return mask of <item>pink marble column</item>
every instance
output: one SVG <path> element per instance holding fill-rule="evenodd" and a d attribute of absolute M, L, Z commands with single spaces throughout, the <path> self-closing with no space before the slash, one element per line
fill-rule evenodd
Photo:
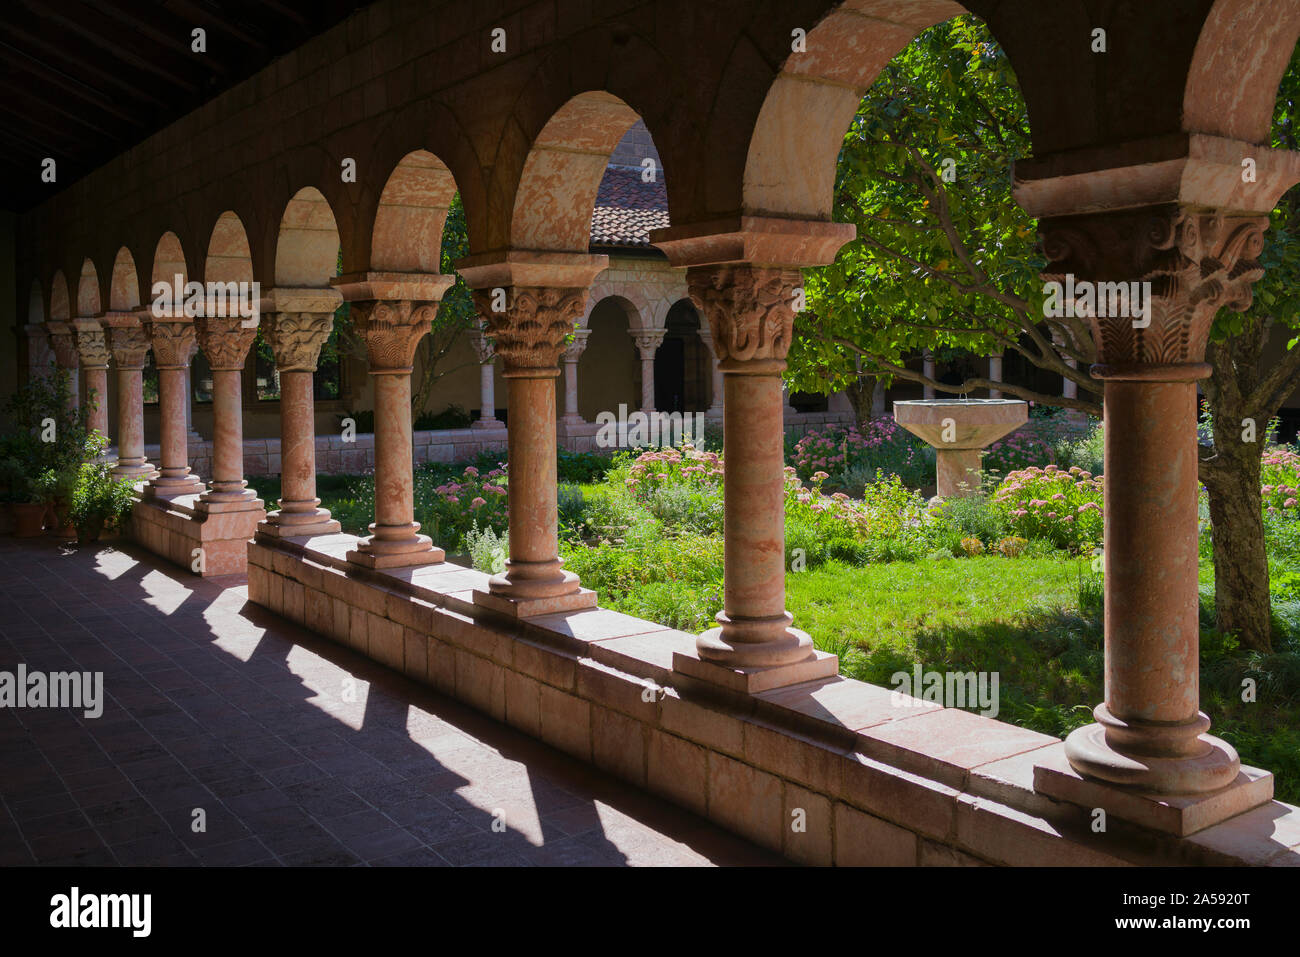
<path fill-rule="evenodd" d="M 368 527 L 372 535 L 359 541 L 356 549 L 347 552 L 347 560 L 369 568 L 398 568 L 443 562 L 444 550 L 434 546 L 429 536 L 419 535 L 420 524 L 414 521 L 414 493 L 411 396 L 411 375 L 415 351 L 421 338 L 430 330 L 437 307 L 437 301 L 395 301 L 369 300 L 351 301 L 353 327 L 366 343 L 374 391 L 375 433 L 375 522 Z"/>
<path fill-rule="evenodd" d="M 189 495 L 196 496 L 204 490 L 203 482 L 188 467 L 188 445 L 186 372 L 196 347 L 194 324 L 192 318 L 168 315 L 151 317 L 145 321 L 146 332 L 150 339 L 159 376 L 160 410 L 160 470 L 146 488 L 146 496 L 171 499 Z"/>
<path fill-rule="evenodd" d="M 646 330 L 636 330 L 631 333 L 639 353 L 641 361 L 641 412 L 655 412 L 654 374 L 654 362 L 656 353 L 665 336 L 665 329 L 648 329 Z"/>
<path fill-rule="evenodd" d="M 1055 282 L 1151 281 L 1149 312 L 1091 318 L 1099 361 L 1090 372 L 1104 383 L 1105 433 L 1105 701 L 1094 708 L 1095 723 L 1071 733 L 1064 748 L 1071 765 L 1081 776 L 1163 795 L 1204 794 L 1236 781 L 1241 764 L 1233 747 L 1207 733 L 1211 720 L 1199 709 L 1199 644 L 1196 381 L 1211 372 L 1202 361 L 1211 321 L 1222 306 L 1245 310 L 1251 302 L 1251 284 L 1263 274 L 1258 262 L 1268 217 L 1216 217 L 1175 205 L 1039 221 L 1050 263 L 1043 276 Z"/>
<path fill-rule="evenodd" d="M 155 471 L 144 455 L 143 392 L 142 374 L 149 348 L 149 342 L 138 315 L 124 312 L 110 312 L 101 318 L 117 372 L 118 423 L 117 446 L 118 458 L 113 476 L 133 480 L 151 478 Z"/>
<path fill-rule="evenodd" d="M 478 359 L 480 370 L 480 417 L 470 427 L 479 429 L 498 428 L 503 423 L 495 417 L 495 350 L 492 340 L 480 332 L 471 335 L 471 345 Z"/>
<path fill-rule="evenodd" d="M 563 354 L 565 386 L 565 409 L 563 420 L 568 425 L 581 425 L 584 421 L 578 408 L 578 365 L 581 355 L 585 350 L 590 333 L 589 329 L 579 329 L 575 331 L 575 338 L 566 348 Z"/>
<path fill-rule="evenodd" d="M 281 496 L 278 510 L 270 512 L 258 527 L 257 534 L 279 537 L 318 536 L 338 533 L 342 528 L 321 505 L 316 495 L 314 396 L 313 377 L 321 349 L 332 331 L 334 313 L 321 311 L 280 311 L 262 316 L 263 336 L 272 348 L 280 384 L 281 441 Z"/>
<path fill-rule="evenodd" d="M 245 325 L 242 319 L 230 317 L 199 317 L 195 324 L 197 340 L 209 362 L 213 383 L 212 401 L 214 421 L 212 460 L 212 478 L 206 491 L 201 494 L 198 508 L 203 511 L 260 510 L 263 504 L 248 487 L 244 477 L 242 415 L 242 372 L 256 335 L 256 326 Z"/>
<path fill-rule="evenodd" d="M 535 262 L 531 253 L 510 253 L 505 261 L 486 257 L 457 264 L 458 268 L 474 291 L 474 300 L 503 364 L 508 387 L 508 460 L 509 556 L 504 573 L 491 578 L 488 590 L 474 592 L 474 603 L 518 618 L 595 606 L 595 593 L 581 587 L 577 576 L 564 570 L 558 553 L 556 386 L 559 360 L 583 310 L 590 281 L 608 262 L 603 256 L 553 253 L 549 261 Z M 526 285 L 513 281 L 520 276 L 553 281 L 555 285 Z"/>
<path fill-rule="evenodd" d="M 75 342 L 84 374 L 89 408 L 88 427 L 107 438 L 109 433 L 108 418 L 108 366 L 111 356 L 103 328 L 96 319 L 80 319 L 74 325 Z"/>
<path fill-rule="evenodd" d="M 74 328 L 70 323 L 57 320 L 51 320 L 46 323 L 50 346 L 54 353 L 57 368 L 68 374 L 70 387 L 69 408 L 75 411 L 79 406 L 79 360 L 74 337 Z"/>
<path fill-rule="evenodd" d="M 719 418 L 723 416 L 724 406 L 724 375 L 718 364 L 717 355 L 715 351 L 711 332 L 706 329 L 701 329 L 699 335 L 710 356 L 711 390 L 711 401 L 705 415 L 710 418 Z"/>
<path fill-rule="evenodd" d="M 822 673 L 834 673 L 836 659 L 830 655 L 829 668 L 816 657 L 810 636 L 792 627 L 792 616 L 785 608 L 783 372 L 792 335 L 796 290 L 803 283 L 799 270 L 728 264 L 692 267 L 687 272 L 688 288 L 698 310 L 708 319 L 724 380 L 724 607 L 717 617 L 718 625 L 697 639 L 698 658 L 728 669 L 744 670 L 810 666 Z"/>

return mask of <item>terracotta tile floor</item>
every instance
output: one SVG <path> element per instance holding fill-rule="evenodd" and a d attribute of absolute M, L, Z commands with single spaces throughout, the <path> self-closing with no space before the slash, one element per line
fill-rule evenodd
<path fill-rule="evenodd" d="M 693 816 L 457 704 L 248 603 L 242 578 L 198 580 L 132 546 L 118 543 L 88 547 L 4 537 L 0 539 L 0 671 L 101 671 L 104 676 L 104 712 L 90 720 L 80 710 L 0 708 L 0 865 L 45 864 L 160 865 L 725 865 L 780 863 L 775 857 Z M 195 831 L 198 808 L 207 827 Z"/>

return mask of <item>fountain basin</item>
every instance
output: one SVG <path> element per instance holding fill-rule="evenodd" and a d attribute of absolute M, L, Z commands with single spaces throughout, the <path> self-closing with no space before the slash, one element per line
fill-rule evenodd
<path fill-rule="evenodd" d="M 935 448 L 937 453 L 936 488 L 939 497 L 947 498 L 970 494 L 978 490 L 978 474 L 981 469 L 983 449 L 1020 427 L 1028 420 L 1028 405 L 1025 401 L 1008 399 L 932 399 L 894 402 L 894 415 L 897 423 Z"/>

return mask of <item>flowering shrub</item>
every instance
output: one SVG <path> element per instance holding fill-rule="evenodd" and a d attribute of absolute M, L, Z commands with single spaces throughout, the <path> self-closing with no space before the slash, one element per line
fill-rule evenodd
<path fill-rule="evenodd" d="M 834 425 L 808 431 L 796 444 L 791 458 L 799 478 L 809 480 L 815 471 L 825 471 L 833 485 L 843 487 L 858 483 L 845 481 L 846 472 L 874 479 L 876 470 L 901 475 L 908 484 L 923 485 L 929 472 L 929 457 L 926 452 L 927 446 L 900 426 L 890 417 L 881 417 L 868 421 L 862 429 Z"/>
<path fill-rule="evenodd" d="M 787 467 L 785 508 L 787 559 L 793 562 L 797 549 L 810 567 L 832 558 L 856 563 L 919 558 L 934 546 L 931 540 L 932 522 L 922 498 L 903 486 L 896 474 L 865 486 L 863 500 L 856 500 L 839 491 L 827 496 L 822 491 L 823 484 L 829 476 L 822 470 L 811 475 L 811 485 L 805 486 L 792 467 Z"/>
<path fill-rule="evenodd" d="M 1080 552 L 1103 540 L 1102 483 L 1087 472 L 1076 467 L 1064 472 L 1052 464 L 1044 468 L 1032 467 L 1011 473 L 996 489 L 993 498 L 995 504 L 1005 509 L 1012 529 L 1024 539 L 1047 539 L 1054 547 Z"/>
<path fill-rule="evenodd" d="M 1005 557 L 1010 558 L 1019 557 L 1025 550 L 1028 545 L 1028 541 L 1024 538 L 1016 536 L 1009 536 L 998 541 L 994 547 L 997 552 Z"/>
<path fill-rule="evenodd" d="M 1267 451 L 1263 458 L 1261 476 L 1263 503 L 1266 512 L 1300 520 L 1300 454 L 1284 448 L 1275 448 Z"/>
<path fill-rule="evenodd" d="M 983 467 L 986 472 L 995 472 L 1003 475 L 1035 465 L 1053 462 L 1055 457 L 1053 445 L 1037 433 L 1035 429 L 1026 426 L 995 442 L 986 449 L 983 461 Z"/>
<path fill-rule="evenodd" d="M 715 491 L 721 488 L 723 473 L 722 459 L 717 453 L 697 450 L 687 444 L 681 448 L 668 448 L 642 453 L 630 464 L 625 481 L 626 487 L 639 502 L 646 503 L 653 498 L 656 491 L 674 485 L 696 491 Z"/>
<path fill-rule="evenodd" d="M 459 475 L 439 482 L 433 475 L 417 473 L 415 492 L 417 520 L 423 525 L 422 531 L 433 537 L 434 541 L 449 548 L 462 543 L 466 535 L 474 528 L 502 533 L 507 529 L 507 472 L 504 464 L 485 472 L 471 465 Z"/>
<path fill-rule="evenodd" d="M 985 549 L 982 541 L 976 537 L 967 537 L 960 540 L 960 550 L 968 557 L 972 557 L 977 556 L 983 553 Z"/>

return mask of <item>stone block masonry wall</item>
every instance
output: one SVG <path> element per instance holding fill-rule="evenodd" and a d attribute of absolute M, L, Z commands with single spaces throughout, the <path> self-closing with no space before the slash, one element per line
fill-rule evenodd
<path fill-rule="evenodd" d="M 602 608 L 519 620 L 500 618 L 471 602 L 472 590 L 487 587 L 487 575 L 448 563 L 390 572 L 348 567 L 342 557 L 357 541 L 349 535 L 249 544 L 249 599 L 518 729 L 803 864 L 881 865 L 1063 865 L 1300 863 L 1300 825 L 1300 811 L 1276 802 L 1180 841 L 1112 820 L 1105 834 L 1093 833 L 1088 810 L 1033 793 L 1033 764 L 1063 759 L 1061 741 L 972 714 L 927 704 L 903 709 L 887 690 L 838 676 L 748 697 L 727 695 L 672 671 L 672 654 L 693 647 L 694 636 Z"/>

